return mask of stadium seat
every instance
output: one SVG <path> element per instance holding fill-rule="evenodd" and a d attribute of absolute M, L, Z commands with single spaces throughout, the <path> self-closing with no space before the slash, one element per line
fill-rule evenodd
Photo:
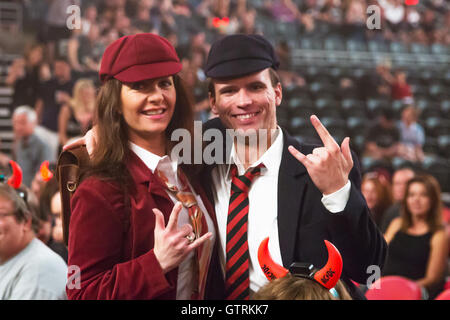
<path fill-rule="evenodd" d="M 347 135 L 346 124 L 346 122 L 342 119 L 338 119 L 334 117 L 323 117 L 319 120 L 321 120 L 322 124 L 326 127 L 330 134 L 334 137 L 336 141 L 340 144 Z"/>
<path fill-rule="evenodd" d="M 408 49 L 406 45 L 400 42 L 391 42 L 389 46 L 390 52 L 393 53 L 397 54 L 402 53 L 408 53 Z"/>
<path fill-rule="evenodd" d="M 429 46 L 426 46 L 422 44 L 416 43 L 411 43 L 410 45 L 410 49 L 411 53 L 416 54 L 429 54 L 430 50 Z"/>
<path fill-rule="evenodd" d="M 432 98 L 438 101 L 440 101 L 449 96 L 448 88 L 445 88 L 442 84 L 438 83 L 434 83 L 429 86 L 429 93 Z"/>
<path fill-rule="evenodd" d="M 325 50 L 336 51 L 344 51 L 345 49 L 345 45 L 342 38 L 338 37 L 331 37 L 324 40 L 324 48 Z"/>
<path fill-rule="evenodd" d="M 434 137 L 426 136 L 424 145 L 423 146 L 423 150 L 425 153 L 434 154 L 439 154 L 439 150 L 438 139 Z"/>
<path fill-rule="evenodd" d="M 450 126 L 450 120 L 448 119 L 444 119 L 440 117 L 430 117 L 426 119 L 425 118 L 424 123 L 425 127 L 424 127 L 426 134 L 432 136 L 436 137 L 449 134 Z"/>
<path fill-rule="evenodd" d="M 341 102 L 341 109 L 343 112 L 346 118 L 355 117 L 365 117 L 367 116 L 366 111 L 366 107 L 364 101 L 348 98 L 350 99 L 343 99 Z"/>
<path fill-rule="evenodd" d="M 448 46 L 445 46 L 441 44 L 435 43 L 436 44 L 432 44 L 430 50 L 431 48 L 431 53 L 437 55 L 442 55 L 449 54 L 450 52 Z"/>
<path fill-rule="evenodd" d="M 447 135 L 441 136 L 437 138 L 437 145 L 439 154 L 443 157 L 448 159 L 449 157 L 450 159 L 450 133 Z"/>
<path fill-rule="evenodd" d="M 364 42 L 361 41 L 349 40 L 346 42 L 347 50 L 352 52 L 353 51 L 367 51 L 367 48 Z"/>
<path fill-rule="evenodd" d="M 442 114 L 444 118 L 450 118 L 450 100 L 443 100 L 440 105 L 440 109 Z"/>
<path fill-rule="evenodd" d="M 363 117 L 359 117 L 353 116 L 349 118 L 348 118 L 346 122 L 346 125 L 350 136 L 365 135 L 366 132 L 368 128 L 368 122 L 367 118 Z"/>
<path fill-rule="evenodd" d="M 388 52 L 389 50 L 388 46 L 383 42 L 377 41 L 369 41 L 368 43 L 368 47 L 369 51 L 373 53 L 384 52 Z"/>
<path fill-rule="evenodd" d="M 339 105 L 337 101 L 331 98 L 326 97 L 324 98 L 319 98 L 315 100 L 315 109 L 319 117 L 330 117 L 343 118 L 344 116 L 341 112 Z"/>
<path fill-rule="evenodd" d="M 436 300 L 450 300 L 450 289 L 448 289 L 444 291 L 438 295 L 435 299 Z"/>
<path fill-rule="evenodd" d="M 368 98 L 366 102 L 368 112 L 372 117 L 376 117 L 379 113 L 380 109 L 390 107 L 391 105 L 389 101 L 389 100 L 381 98 Z"/>
<path fill-rule="evenodd" d="M 435 177 L 438 181 L 442 189 L 442 192 L 450 192 L 450 178 L 448 174 L 450 170 L 450 161 L 446 158 L 442 158 L 436 155 L 431 155 L 429 156 L 425 156 L 424 160 L 422 164 L 422 169 Z"/>
<path fill-rule="evenodd" d="M 387 276 L 379 279 L 370 287 L 366 293 L 366 298 L 369 300 L 422 300 L 422 292 L 420 286 L 415 283 L 415 282 L 402 277 L 396 276 Z"/>
<path fill-rule="evenodd" d="M 297 110 L 302 109 L 309 109 L 314 110 L 314 106 L 312 102 L 309 98 L 299 97 L 293 97 L 287 102 L 289 110 L 290 110 L 295 113 Z"/>

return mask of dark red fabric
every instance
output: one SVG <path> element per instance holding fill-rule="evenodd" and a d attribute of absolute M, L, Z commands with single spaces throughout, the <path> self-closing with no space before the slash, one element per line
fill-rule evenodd
<path fill-rule="evenodd" d="M 72 214 L 70 226 L 69 249 L 69 258 L 68 265 L 75 265 L 79 267 L 81 272 L 81 289 L 67 289 L 68 299 L 175 299 L 178 268 L 174 269 L 165 275 L 162 270 L 153 252 L 155 219 L 152 209 L 157 208 L 163 212 L 167 223 L 173 204 L 160 182 L 137 156 L 131 152 L 127 165 L 135 184 L 135 188 L 129 196 L 131 208 L 126 207 L 124 195 L 116 183 L 103 181 L 94 177 L 87 178 L 79 186 L 71 202 Z M 204 194 L 203 190 L 196 189 L 213 219 L 215 215 L 210 211 L 212 207 Z"/>
<path fill-rule="evenodd" d="M 394 100 L 401 100 L 407 97 L 412 97 L 412 94 L 411 89 L 409 85 L 405 83 L 404 84 L 394 83 L 391 89 L 391 95 Z"/>

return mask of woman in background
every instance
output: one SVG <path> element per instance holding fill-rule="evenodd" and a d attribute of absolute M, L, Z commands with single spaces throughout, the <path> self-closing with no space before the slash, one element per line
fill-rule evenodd
<path fill-rule="evenodd" d="M 389 247 L 387 259 L 383 271 L 383 276 L 392 275 L 397 275 L 413 280 L 422 287 L 427 289 L 431 300 L 443 289 L 448 257 L 447 239 L 442 218 L 442 204 L 440 194 L 440 187 L 436 179 L 428 174 L 413 178 L 408 182 L 405 195 L 402 203 L 401 216 L 393 220 L 386 231 L 385 237 Z"/>

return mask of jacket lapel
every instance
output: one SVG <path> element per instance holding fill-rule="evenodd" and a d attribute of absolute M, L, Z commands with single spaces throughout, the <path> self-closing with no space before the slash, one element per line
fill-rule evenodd
<path fill-rule="evenodd" d="M 288 267 L 293 260 L 297 236 L 297 232 L 300 220 L 302 200 L 306 191 L 307 185 L 307 170 L 297 159 L 292 156 L 288 150 L 288 146 L 292 145 L 303 153 L 303 146 L 297 141 L 291 137 L 283 130 L 284 140 L 283 150 L 279 173 L 278 184 L 278 229 L 280 248 L 284 267 Z"/>

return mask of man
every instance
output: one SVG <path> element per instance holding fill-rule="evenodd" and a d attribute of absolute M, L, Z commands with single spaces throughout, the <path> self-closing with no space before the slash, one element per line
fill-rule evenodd
<path fill-rule="evenodd" d="M 394 202 L 394 204 L 386 210 L 381 223 L 381 230 L 384 234 L 392 220 L 400 215 L 401 202 L 403 200 L 406 189 L 407 182 L 415 176 L 415 172 L 409 167 L 405 167 L 399 169 L 394 172 L 392 179 L 392 195 Z"/>
<path fill-rule="evenodd" d="M 38 226 L 36 219 L 23 200 L 15 190 L 6 184 L 0 184 L 0 300 L 45 299 L 45 300 L 66 299 L 65 290 L 67 267 L 64 261 L 55 253 L 34 236 Z"/>
<path fill-rule="evenodd" d="M 375 160 L 389 160 L 398 155 L 399 144 L 400 140 L 400 133 L 395 123 L 394 115 L 394 111 L 389 108 L 383 108 L 380 111 L 379 121 L 370 128 L 366 138 L 365 152 L 365 156 L 373 158 Z"/>
<path fill-rule="evenodd" d="M 221 117 L 205 124 L 205 130 L 212 128 L 225 132 L 225 128 L 242 130 L 245 135 L 255 133 L 261 143 L 257 145 L 242 143 L 238 137 L 232 147 L 225 150 L 225 163 L 206 167 L 201 177 L 204 186 L 212 186 L 208 196 L 215 204 L 219 238 L 219 254 L 223 268 L 210 273 L 212 279 L 224 279 L 223 286 L 215 285 L 216 299 L 249 299 L 267 280 L 258 264 L 257 251 L 260 243 L 265 237 L 270 236 L 269 248 L 272 256 L 278 264 L 288 268 L 293 261 L 306 261 L 318 266 L 324 266 L 327 258 L 324 240 L 329 239 L 341 252 L 344 263 L 343 280 L 354 298 L 364 298 L 349 279 L 365 284 L 369 274 L 365 273 L 369 265 L 383 265 L 386 252 L 386 243 L 371 218 L 360 190 L 360 177 L 358 165 L 354 166 L 348 138 L 339 146 L 315 116 L 311 120 L 326 146 L 315 148 L 300 144 L 277 125 L 276 109 L 282 102 L 282 88 L 275 71 L 278 65 L 274 50 L 270 43 L 261 36 L 249 35 L 232 35 L 223 38 L 213 44 L 205 67 L 206 75 L 211 79 L 210 92 L 210 104 L 213 112 Z M 90 132 L 86 137 L 88 152 L 93 146 L 95 139 Z M 244 187 L 245 179 L 253 180 L 250 186 Z M 238 182 L 232 176 L 240 176 L 247 175 Z M 228 221 L 228 210 L 236 219 Z M 237 190 L 239 184 L 248 193 Z M 82 144 L 82 140 L 65 148 Z M 231 189 L 235 195 L 230 199 Z M 237 165 L 234 170 L 230 163 Z"/>
<path fill-rule="evenodd" d="M 23 182 L 26 186 L 30 187 L 33 179 L 43 161 L 52 159 L 52 153 L 47 143 L 40 138 L 35 132 L 35 130 L 37 119 L 36 112 L 28 106 L 20 106 L 13 112 L 12 120 L 14 135 L 14 149 L 13 147 L 14 158 L 21 168 L 23 173 Z"/>
<path fill-rule="evenodd" d="M 211 167 L 207 170 L 210 174 L 217 219 L 222 261 L 225 276 L 226 298 L 251 298 L 253 293 L 266 283 L 266 279 L 258 265 L 257 248 L 265 237 L 270 236 L 269 248 L 272 256 L 277 263 L 287 267 L 294 261 L 308 261 L 317 266 L 324 266 L 327 257 L 323 239 L 329 239 L 342 253 L 344 264 L 343 278 L 353 298 L 364 298 L 349 279 L 365 284 L 369 275 L 366 271 L 369 265 L 383 266 L 386 250 L 386 243 L 372 220 L 360 190 L 361 181 L 358 164 L 351 154 L 347 137 L 340 147 L 315 115 L 311 121 L 325 146 L 301 145 L 277 125 L 276 109 L 282 102 L 282 88 L 275 71 L 279 64 L 271 44 L 261 36 L 251 35 L 231 35 L 215 42 L 210 51 L 206 65 L 206 75 L 211 79 L 210 92 L 210 103 L 212 110 L 221 118 L 207 123 L 206 127 L 239 129 L 245 132 L 269 130 L 273 133 L 267 135 L 267 148 L 247 144 L 242 148 L 236 140 L 226 157 L 227 163 Z M 262 164 L 261 174 L 252 181 L 248 195 L 248 220 L 243 222 L 227 219 L 235 210 L 236 202 L 229 201 L 233 178 L 230 174 L 233 166 L 229 164 L 235 164 L 239 175 Z M 256 162 L 248 161 L 246 155 L 256 155 Z M 236 234 L 242 237 L 236 241 Z"/>
<path fill-rule="evenodd" d="M 72 79 L 70 65 L 65 59 L 57 58 L 54 63 L 54 78 L 51 79 L 41 84 L 41 88 L 39 90 L 39 96 L 36 102 L 35 109 L 37 113 L 40 125 L 54 133 L 58 133 L 58 116 L 62 105 L 69 102 L 71 96 L 74 83 Z"/>

